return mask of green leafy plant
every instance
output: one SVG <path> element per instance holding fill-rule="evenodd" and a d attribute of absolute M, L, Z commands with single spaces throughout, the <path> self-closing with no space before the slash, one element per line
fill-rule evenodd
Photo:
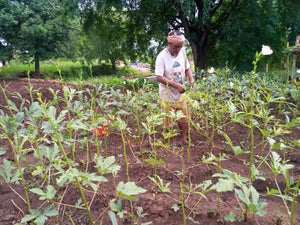
<path fill-rule="evenodd" d="M 126 215 L 127 211 L 123 209 L 122 204 L 122 202 L 120 198 L 116 204 L 114 200 L 111 200 L 110 203 L 110 209 L 115 212 L 117 212 L 117 215 L 121 218 L 125 217 L 124 216 L 125 213 Z"/>
<path fill-rule="evenodd" d="M 217 192 L 221 192 L 232 191 L 234 190 L 237 196 L 244 204 L 240 204 L 243 214 L 242 219 L 246 221 L 247 219 L 248 209 L 254 214 L 262 216 L 267 212 L 263 209 L 267 204 L 265 200 L 259 198 L 259 194 L 253 186 L 249 184 L 249 179 L 244 177 L 239 176 L 238 174 L 225 169 L 223 169 L 223 173 L 218 173 L 213 175 L 213 177 L 219 177 L 218 181 L 213 187 Z"/>
<path fill-rule="evenodd" d="M 34 193 L 39 195 L 40 196 L 39 199 L 42 200 L 50 200 L 54 199 L 55 195 L 56 195 L 56 191 L 54 187 L 51 185 L 47 185 L 46 191 L 41 190 L 43 189 L 37 188 L 33 188 L 29 190 Z"/>
<path fill-rule="evenodd" d="M 0 174 L 4 179 L 6 183 L 12 184 L 14 183 L 19 184 L 20 179 L 21 181 L 20 175 L 21 175 L 19 171 L 17 169 L 14 174 L 13 171 L 14 169 L 11 162 L 5 159 L 3 161 L 3 169 L 0 170 Z M 24 170 L 24 168 L 21 168 L 22 173 Z"/>
<path fill-rule="evenodd" d="M 29 221 L 33 220 L 35 224 L 40 225 L 44 225 L 48 218 L 48 217 L 57 216 L 58 214 L 57 210 L 51 208 L 53 207 L 51 205 L 42 210 L 34 209 L 30 209 L 30 214 L 22 218 L 21 223 L 25 223 Z"/>
<path fill-rule="evenodd" d="M 156 185 L 163 193 L 170 192 L 169 188 L 168 188 L 171 183 L 170 182 L 164 185 L 163 183 L 163 179 L 161 178 L 157 175 L 157 178 L 159 182 L 153 178 L 151 177 L 148 178 L 156 184 Z"/>
<path fill-rule="evenodd" d="M 136 201 L 137 199 L 137 197 L 133 196 L 141 193 L 145 193 L 147 190 L 143 188 L 136 186 L 137 185 L 133 182 L 128 182 L 126 183 L 120 182 L 117 187 L 117 194 L 118 196 L 128 200 Z"/>
<path fill-rule="evenodd" d="M 274 189 L 268 190 L 268 195 L 278 196 L 282 199 L 284 206 L 287 212 L 290 219 L 290 224 L 294 224 L 293 217 L 294 219 L 294 213 L 296 201 L 296 197 L 300 194 L 299 191 L 300 175 L 294 188 L 291 186 L 295 184 L 294 183 L 289 176 L 289 170 L 293 168 L 295 166 L 291 164 L 288 164 L 282 160 L 278 153 L 274 151 L 271 152 L 272 156 L 272 160 L 270 164 L 266 161 L 265 162 L 270 168 L 274 175 L 274 178 L 277 189 Z M 281 174 L 284 176 L 286 182 L 286 186 L 284 192 L 282 192 L 278 184 L 277 177 L 277 176 Z M 293 206 L 291 212 L 290 210 L 287 201 L 291 201 Z"/>

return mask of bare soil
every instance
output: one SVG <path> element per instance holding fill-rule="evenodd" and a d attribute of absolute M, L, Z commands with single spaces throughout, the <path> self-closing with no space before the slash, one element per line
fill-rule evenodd
<path fill-rule="evenodd" d="M 129 172 L 130 180 L 135 182 L 140 187 L 144 188 L 148 192 L 138 195 L 137 201 L 130 201 L 122 199 L 122 206 L 127 212 L 136 212 L 138 207 L 142 207 L 145 217 L 135 217 L 138 225 L 151 221 L 153 225 L 183 225 L 183 212 L 180 207 L 177 212 L 171 207 L 175 204 L 182 205 L 180 185 L 184 178 L 180 174 L 184 166 L 186 186 L 199 184 L 206 180 L 218 181 L 212 175 L 219 172 L 218 167 L 205 165 L 202 161 L 203 156 L 208 157 L 211 151 L 215 156 L 224 155 L 227 160 L 221 162 L 222 168 L 235 172 L 244 177 L 249 177 L 249 166 L 243 162 L 249 161 L 250 154 L 235 156 L 229 148 L 223 136 L 215 134 L 213 147 L 208 143 L 206 138 L 199 132 L 192 128 L 191 133 L 192 147 L 172 148 L 157 147 L 158 159 L 168 160 L 168 163 L 158 167 L 158 174 L 165 184 L 170 182 L 170 193 L 155 192 L 154 183 L 148 178 L 154 175 L 154 166 L 146 163 L 141 163 L 140 148 L 137 139 L 128 139 L 126 145 L 129 164 Z M 290 224 L 282 199 L 278 197 L 267 195 L 267 189 L 277 189 L 274 176 L 266 165 L 262 164 L 261 170 L 267 181 L 255 181 L 253 185 L 260 194 L 260 198 L 266 199 L 267 203 L 266 210 L 267 214 L 263 216 L 253 215 L 249 212 L 247 221 L 228 222 L 223 218 L 232 211 L 237 215 L 241 215 L 239 200 L 235 192 L 220 192 L 219 203 L 216 191 L 209 192 L 204 196 L 185 192 L 185 214 L 187 218 L 193 218 L 195 223 L 187 219 L 186 224 L 190 225 L 194 224 L 213 225 L 238 224 L 244 225 L 257 224 L 267 225 L 276 224 Z M 91 206 L 91 214 L 98 225 L 103 216 L 103 225 L 113 224 L 108 215 L 110 209 L 109 204 L 110 200 L 118 199 L 115 186 L 121 181 L 127 182 L 126 167 L 123 155 L 123 143 L 120 134 L 117 130 L 113 130 L 107 137 L 108 156 L 114 155 L 121 168 L 116 177 L 105 175 L 109 181 L 101 185 L 93 199 L 93 190 L 88 186 L 84 188 L 84 193 Z M 0 177 L 0 224 L 5 225 L 14 224 L 21 221 L 22 217 L 28 213 L 28 208 L 24 200 L 24 189 L 22 185 L 8 184 Z M 69 217 L 73 218 L 74 224 L 91 224 L 86 211 L 73 207 L 81 197 L 76 184 L 70 184 L 57 190 L 61 198 L 55 202 L 59 215 L 60 224 L 72 224 Z M 9 97 L 10 93 L 17 92 L 25 99 L 31 100 L 28 88 L 28 79 L 9 81 L 0 81 L 0 83 Z M 45 101 L 53 100 L 53 96 L 49 89 L 62 92 L 62 83 L 55 81 L 31 80 L 32 89 L 39 89 Z M 234 145 L 242 145 L 245 141 L 249 141 L 247 128 L 239 124 L 229 123 L 226 128 L 227 134 L 231 139 Z M 296 181 L 300 173 L 300 157 L 298 148 L 288 152 L 285 156 L 294 167 L 290 172 L 290 176 Z M 79 164 L 78 168 L 83 170 L 87 169 L 90 172 L 98 172 L 93 164 L 87 164 L 87 152 L 78 150 L 75 154 Z M 4 139 L 0 139 L 0 147 L 8 148 L 7 152 L 0 156 L 0 164 L 5 159 L 15 161 L 9 142 Z M 143 143 L 144 158 L 149 158 L 154 150 L 147 137 Z M 42 203 L 35 194 L 30 193 L 32 208 L 43 208 Z M 133 219 L 129 213 L 122 218 L 118 218 L 118 225 L 134 224 Z M 293 129 L 291 134 L 286 134 L 285 138 L 300 140 L 299 127 Z M 294 224 L 300 224 L 300 204 L 298 195 L 295 213 Z M 256 154 L 260 154 L 260 147 L 261 133 L 255 129 Z M 5 99 L 2 92 L 0 92 L 0 110 L 7 112 Z M 37 161 L 30 151 L 27 155 L 27 162 L 34 165 Z M 277 177 L 279 187 L 284 191 L 285 185 L 283 177 Z M 128 122 L 129 127 L 133 129 L 136 122 L 132 116 Z M 36 178 L 27 173 L 26 177 L 29 183 Z M 161 131 L 155 137 L 164 142 Z M 55 220 L 51 217 L 46 224 L 56 224 Z M 21 101 L 17 99 L 12 99 L 19 108 Z M 91 151 L 91 156 L 97 152 L 95 146 Z M 103 155 L 105 146 L 101 145 L 101 151 Z M 278 150 L 279 155 L 283 157 L 283 152 Z M 291 201 L 287 204 L 291 210 Z M 188 152 L 191 156 L 188 162 Z M 182 162 L 181 153 L 184 159 Z"/>

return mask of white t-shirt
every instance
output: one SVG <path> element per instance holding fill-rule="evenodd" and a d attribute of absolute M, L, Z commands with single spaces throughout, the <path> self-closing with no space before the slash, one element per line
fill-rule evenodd
<path fill-rule="evenodd" d="M 167 78 L 183 85 L 185 84 L 185 72 L 190 66 L 184 49 L 182 48 L 176 57 L 172 56 L 166 48 L 158 54 L 156 60 L 155 71 L 155 75 L 159 76 L 163 76 Z M 175 87 L 169 86 L 169 91 L 166 85 L 159 83 L 159 93 L 161 101 L 170 102 L 180 102 L 185 95 L 185 93 L 181 94 L 178 91 Z"/>

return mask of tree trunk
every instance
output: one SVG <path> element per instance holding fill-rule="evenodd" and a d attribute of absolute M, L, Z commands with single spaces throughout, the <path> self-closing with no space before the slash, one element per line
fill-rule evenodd
<path fill-rule="evenodd" d="M 116 69 L 116 61 L 115 60 L 111 60 L 112 66 L 112 70 L 115 71 Z"/>
<path fill-rule="evenodd" d="M 40 72 L 40 68 L 39 55 L 38 53 L 35 53 L 34 57 L 35 63 L 35 76 L 39 76 Z"/>
<path fill-rule="evenodd" d="M 193 55 L 194 63 L 196 74 L 196 79 L 199 79 L 199 72 L 203 69 L 207 69 L 207 58 L 208 48 L 206 44 L 200 44 L 200 42 L 192 41 L 191 39 L 190 44 L 192 49 Z"/>

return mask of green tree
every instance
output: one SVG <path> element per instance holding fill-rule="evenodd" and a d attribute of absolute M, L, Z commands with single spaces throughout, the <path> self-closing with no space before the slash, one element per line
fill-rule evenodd
<path fill-rule="evenodd" d="M 252 63 L 255 52 L 261 49 L 262 44 L 270 45 L 276 54 L 260 61 L 260 66 L 267 63 L 281 65 L 285 55 L 279 53 L 284 49 L 287 40 L 293 41 L 300 30 L 299 26 L 300 22 L 299 1 L 289 0 L 199 0 L 132 0 L 128 1 L 120 0 L 72 0 L 73 5 L 83 17 L 84 21 L 88 23 L 94 20 L 102 21 L 97 24 L 99 42 L 102 38 L 101 51 L 105 51 L 106 47 L 115 45 L 117 40 L 112 35 L 119 36 L 120 45 L 118 45 L 119 52 L 131 58 L 143 56 L 148 59 L 157 54 L 166 44 L 166 36 L 169 29 L 180 29 L 184 31 L 192 50 L 195 66 L 198 70 L 207 68 L 209 64 L 215 66 L 223 66 L 227 63 L 231 67 L 235 67 L 240 70 L 248 70 L 252 68 Z M 109 19 L 111 10 L 118 15 L 117 19 Z M 152 40 L 159 44 L 157 48 L 150 48 Z"/>
<path fill-rule="evenodd" d="M 285 35 L 286 39 L 286 41 L 290 42 L 290 45 L 294 45 L 296 38 L 296 36 L 300 35 L 300 1 L 290 0 L 277 0 L 275 5 L 274 3 L 274 5 L 278 11 L 280 17 L 280 21 L 279 28 L 281 33 Z"/>
<path fill-rule="evenodd" d="M 40 74 L 40 61 L 54 57 L 64 56 L 70 52 L 70 47 L 71 34 L 74 34 L 76 26 L 71 26 L 75 24 L 66 17 L 63 16 L 62 4 L 63 2 L 59 0 L 20 0 L 16 1 L 6 0 L 0 0 L 0 36 L 7 41 L 8 45 L 1 48 L 0 49 L 7 52 L 9 51 L 8 46 L 14 50 L 14 54 L 19 54 L 24 59 L 34 58 L 35 66 L 35 73 Z"/>
<path fill-rule="evenodd" d="M 84 47 L 83 52 L 86 60 L 90 61 L 94 59 L 110 61 L 112 65 L 112 69 L 115 70 L 116 68 L 116 61 L 119 60 L 125 61 L 129 56 L 128 52 L 129 52 L 126 48 L 128 45 L 128 41 L 125 23 L 126 19 L 126 14 L 124 15 L 122 14 L 120 9 L 113 6 L 109 4 L 103 4 L 101 6 L 89 8 L 87 13 L 85 14 L 83 26 L 83 30 L 86 36 L 83 46 Z"/>
<path fill-rule="evenodd" d="M 94 59 L 110 61 L 114 70 L 115 69 L 117 59 L 126 62 L 126 60 L 135 60 L 139 58 L 148 60 L 148 55 L 151 55 L 151 49 L 148 49 L 152 36 L 145 35 L 145 32 L 139 24 L 143 24 L 143 21 L 140 21 L 140 17 L 137 18 L 134 11 L 131 11 L 127 4 L 134 2 L 129 0 L 125 5 L 124 1 L 117 0 L 113 1 L 109 0 L 87 1 L 78 0 L 76 1 L 72 1 L 73 4 L 69 4 L 68 12 L 74 11 L 81 16 L 82 26 L 83 24 L 84 40 L 82 46 L 82 53 L 87 61 Z"/>
<path fill-rule="evenodd" d="M 5 40 L 0 38 L 1 39 L 0 42 L 0 61 L 2 61 L 2 62 L 11 60 L 13 57 L 13 50 L 12 46 L 8 44 Z"/>
<path fill-rule="evenodd" d="M 148 49 L 151 38 L 160 43 L 165 42 L 166 31 L 171 28 L 176 29 L 183 28 L 192 50 L 196 67 L 200 69 L 207 67 L 207 55 L 210 48 L 220 39 L 232 13 L 234 13 L 241 0 L 229 0 L 225 1 L 219 0 L 200 0 L 190 1 L 174 0 L 170 1 L 160 0 L 139 0 L 125 1 L 119 0 L 109 1 L 105 0 L 89 1 L 78 1 L 76 2 L 79 9 L 84 9 L 83 11 L 90 15 L 90 10 L 95 9 L 99 15 L 107 14 L 107 9 L 112 7 L 120 10 L 126 17 L 132 26 L 127 26 L 121 31 L 127 34 L 131 39 L 126 40 L 132 44 L 135 44 L 135 51 Z M 112 30 L 117 34 L 120 30 Z M 106 27 L 102 22 L 99 26 Z M 110 23 L 111 27 L 117 25 Z"/>
<path fill-rule="evenodd" d="M 208 64 L 219 67 L 223 67 L 227 64 L 230 68 L 234 68 L 240 71 L 250 71 L 253 67 L 252 62 L 255 56 L 255 52 L 260 51 L 262 45 L 268 45 L 274 50 L 274 54 L 261 60 L 259 67 L 264 70 L 266 64 L 273 65 L 277 69 L 285 63 L 285 56 L 281 51 L 286 48 L 286 42 L 290 39 L 290 43 L 294 44 L 297 33 L 300 29 L 299 23 L 300 19 L 300 2 L 289 0 L 272 1 L 266 0 L 252 0 L 250 1 L 245 1 L 238 10 L 231 18 L 232 21 L 228 23 L 228 25 L 224 31 L 224 34 L 208 54 Z"/>
<path fill-rule="evenodd" d="M 206 0 L 182 1 L 180 0 L 164 1 L 155 0 L 157 1 L 142 0 L 138 10 L 141 16 L 143 16 L 147 21 L 145 29 L 150 25 L 155 32 L 158 26 L 162 27 L 159 29 L 165 31 L 171 28 L 174 29 L 183 29 L 191 47 L 196 68 L 201 69 L 207 68 L 207 56 L 210 49 L 214 46 L 224 33 L 224 30 L 230 21 L 230 17 L 234 14 L 241 1 L 242 0 L 230 0 L 226 1 L 214 0 Z"/>

